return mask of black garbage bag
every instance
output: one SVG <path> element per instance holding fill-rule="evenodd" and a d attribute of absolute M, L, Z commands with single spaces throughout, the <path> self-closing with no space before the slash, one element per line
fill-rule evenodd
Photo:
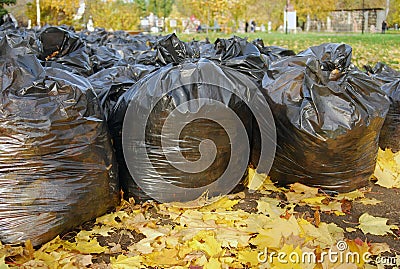
<path fill-rule="evenodd" d="M 93 46 L 91 49 L 91 54 L 90 59 L 92 63 L 93 68 L 93 72 L 96 73 L 104 69 L 110 68 L 117 65 L 125 65 L 125 60 L 124 62 L 123 58 L 117 50 L 104 46 Z"/>
<path fill-rule="evenodd" d="M 4 31 L 0 32 L 0 39 L 5 38 L 9 46 L 18 51 L 17 53 L 22 55 L 25 54 L 32 54 L 39 55 L 41 50 L 41 42 L 37 39 L 36 34 L 33 30 L 17 29 L 19 30 L 14 30 Z"/>
<path fill-rule="evenodd" d="M 379 142 L 379 146 L 384 149 L 389 148 L 394 152 L 400 151 L 400 72 L 393 69 L 383 63 L 378 63 L 372 68 L 368 66 L 365 67 L 369 75 L 381 85 L 381 89 L 387 94 L 391 102 L 390 107 L 380 134 Z"/>
<path fill-rule="evenodd" d="M 216 52 L 214 44 L 210 43 L 208 39 L 207 39 L 203 41 L 199 41 L 193 40 L 191 41 L 186 43 L 191 49 L 193 52 L 195 58 L 211 58 L 215 56 L 216 54 Z"/>
<path fill-rule="evenodd" d="M 246 102 L 256 99 L 265 100 L 257 84 L 248 76 L 231 68 L 219 65 L 210 60 L 202 59 L 197 62 L 188 62 L 177 65 L 167 65 L 140 80 L 119 99 L 110 116 L 109 123 L 119 163 L 121 184 L 125 194 L 140 200 L 148 199 L 148 196 L 163 202 L 172 201 L 185 201 L 195 199 L 207 190 L 211 197 L 231 190 L 239 183 L 248 164 L 249 154 L 249 140 L 251 136 L 252 114 Z"/>
<path fill-rule="evenodd" d="M 132 64 L 142 64 L 155 65 L 156 51 L 152 49 L 153 46 L 157 40 L 157 36 L 143 35 L 142 34 L 138 35 L 132 36 L 127 33 L 122 31 L 110 33 L 107 40 L 106 39 L 105 46 L 117 50 L 118 52 L 127 63 Z"/>
<path fill-rule="evenodd" d="M 283 58 L 273 63 L 263 81 L 263 86 L 268 101 L 273 112 L 277 129 L 277 153 L 270 174 L 273 180 L 277 180 L 282 184 L 297 182 L 334 191 L 349 191 L 367 184 L 369 178 L 374 170 L 378 148 L 378 140 L 380 131 L 389 106 L 389 101 L 376 82 L 351 64 L 351 47 L 344 44 L 323 44 L 308 49 L 293 57 Z"/>
<path fill-rule="evenodd" d="M 249 43 L 246 39 L 235 36 L 229 39 L 224 39 L 218 38 L 214 44 L 216 52 L 215 56 L 210 59 L 221 61 L 219 62 L 225 66 L 228 66 L 247 75 L 252 77 L 257 80 L 261 82 L 266 72 L 268 67 L 268 63 L 262 55 L 256 45 Z"/>
<path fill-rule="evenodd" d="M 135 45 L 129 42 L 129 46 L 124 47 L 122 50 L 123 57 L 126 62 L 130 64 L 136 64 L 151 65 L 159 67 L 167 65 L 171 63 L 181 63 L 195 57 L 191 47 L 180 40 L 178 38 L 175 34 L 169 34 L 169 35 L 158 37 L 158 39 L 150 38 L 146 39 L 146 36 L 142 35 L 141 34 L 140 39 L 136 40 L 137 44 Z M 145 42 L 146 46 L 145 47 L 141 46 L 142 42 Z"/>
<path fill-rule="evenodd" d="M 94 74 L 88 78 L 91 84 L 99 99 L 105 115 L 105 119 L 109 119 L 109 114 L 120 97 L 123 94 L 134 84 L 140 79 L 157 69 L 155 66 L 145 65 L 128 65 L 126 66 L 118 66 L 102 70 Z"/>
<path fill-rule="evenodd" d="M 288 57 L 296 55 L 294 51 L 289 49 L 284 48 L 277 46 L 265 46 L 263 40 L 261 39 L 257 39 L 253 41 L 253 44 L 255 44 L 262 54 L 267 56 L 268 62 L 269 64 L 274 61 L 275 61 L 284 57 Z"/>
<path fill-rule="evenodd" d="M 83 76 L 88 76 L 93 73 L 92 66 L 89 58 L 88 49 L 83 41 L 79 37 L 78 35 L 71 31 L 61 27 L 46 27 L 39 35 L 39 39 L 42 44 L 42 50 L 39 56 L 40 60 L 44 61 L 44 65 L 48 67 L 50 66 L 70 71 Z"/>
<path fill-rule="evenodd" d="M 2 71 L 0 79 L 1 100 L 0 105 L 0 240 L 5 243 L 17 243 L 30 239 L 34 245 L 42 244 L 84 222 L 104 214 L 107 210 L 116 206 L 119 201 L 119 187 L 115 159 L 107 127 L 96 96 L 87 80 L 63 70 L 51 68 L 43 68 L 34 55 L 19 55 L 2 39 L 0 46 L 0 67 Z"/>
<path fill-rule="evenodd" d="M 104 28 L 100 28 L 96 27 L 92 32 L 87 30 L 83 30 L 79 32 L 79 36 L 89 47 L 96 46 L 103 46 L 105 43 L 106 42 L 108 33 L 107 32 Z"/>

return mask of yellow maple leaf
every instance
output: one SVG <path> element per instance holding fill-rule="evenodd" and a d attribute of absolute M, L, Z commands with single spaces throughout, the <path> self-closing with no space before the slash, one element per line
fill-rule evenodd
<path fill-rule="evenodd" d="M 386 218 L 376 217 L 372 216 L 367 213 L 364 213 L 364 214 L 360 216 L 359 221 L 360 224 L 356 227 L 360 229 L 361 229 L 364 234 L 371 233 L 369 234 L 378 235 L 385 235 L 388 233 L 392 233 L 391 229 L 397 229 L 399 228 L 395 225 L 387 225 L 387 223 L 388 219 Z"/>
<path fill-rule="evenodd" d="M 173 266 L 184 265 L 187 263 L 178 257 L 178 249 L 168 249 L 166 248 L 160 251 L 151 253 L 144 256 L 145 262 L 147 265 L 152 266 Z"/>
<path fill-rule="evenodd" d="M 127 212 L 123 211 L 118 211 L 116 212 L 115 212 L 101 216 L 96 219 L 96 223 L 100 223 L 105 224 L 109 226 L 117 228 L 121 228 L 123 224 L 122 224 L 124 219 L 129 218 L 129 216 Z M 118 217 L 120 221 L 116 221 L 116 218 Z"/>
<path fill-rule="evenodd" d="M 382 202 L 383 201 L 378 200 L 375 198 L 362 198 L 362 199 L 355 201 L 364 205 L 375 205 Z"/>
<path fill-rule="evenodd" d="M 376 184 L 386 188 L 400 188 L 400 151 L 395 154 L 389 149 L 383 150 L 379 149 L 378 154 L 377 162 L 374 173 L 374 176 L 377 180 Z"/>
<path fill-rule="evenodd" d="M 206 264 L 205 263 L 203 268 L 206 269 L 220 269 L 222 265 L 221 264 L 218 259 L 214 258 L 210 258 L 208 262 Z"/>
<path fill-rule="evenodd" d="M 351 200 L 355 200 L 360 198 L 364 198 L 365 196 L 365 194 L 359 190 L 357 190 L 347 193 L 342 193 L 336 196 L 335 199 L 339 200 L 339 201 L 343 199 Z"/>
<path fill-rule="evenodd" d="M 256 169 L 252 168 L 248 168 L 248 175 L 245 181 L 245 186 L 251 191 L 261 190 L 265 190 L 277 192 L 282 192 L 280 191 L 282 190 L 275 186 L 273 182 L 271 181 L 270 177 L 265 174 L 261 174 L 257 173 Z"/>
<path fill-rule="evenodd" d="M 251 236 L 251 234 L 234 229 L 230 228 L 220 227 L 215 230 L 215 236 L 217 241 L 221 242 L 221 247 L 232 248 L 244 247 L 248 246 L 249 240 Z"/>
<path fill-rule="evenodd" d="M 249 242 L 253 245 L 258 246 L 256 247 L 260 250 L 264 250 L 265 248 L 272 249 L 276 249 L 280 247 L 282 240 L 282 235 L 278 233 L 271 233 L 270 231 L 262 230 L 258 235 L 252 238 L 251 238 Z"/>
<path fill-rule="evenodd" d="M 0 259 L 0 269 L 8 269 L 9 267 L 5 262 L 5 256 L 2 256 Z"/>
<path fill-rule="evenodd" d="M 259 260 L 259 253 L 258 251 L 250 250 L 240 250 L 242 251 L 238 251 L 238 261 L 239 261 L 245 265 L 251 266 L 252 267 L 256 266 L 260 263 Z"/>
<path fill-rule="evenodd" d="M 290 185 L 290 191 L 285 193 L 285 194 L 287 198 L 288 202 L 295 203 L 297 203 L 303 200 L 308 198 L 312 198 L 318 196 L 318 188 L 309 187 L 300 183 L 295 183 Z"/>
<path fill-rule="evenodd" d="M 143 261 L 143 257 L 138 255 L 132 257 L 128 257 L 124 255 L 119 255 L 117 258 L 113 257 L 110 258 L 110 265 L 111 263 L 113 269 L 134 269 L 141 268 L 142 263 Z"/>
<path fill-rule="evenodd" d="M 90 241 L 79 241 L 76 243 L 75 250 L 79 251 L 81 253 L 85 254 L 89 254 L 93 253 L 95 254 L 102 253 L 107 250 L 107 247 L 100 246 L 100 245 L 96 238 L 92 239 L 88 240 Z"/>
<path fill-rule="evenodd" d="M 188 246 L 195 250 L 200 250 L 207 254 L 210 257 L 219 257 L 222 252 L 222 244 L 215 239 L 215 233 L 212 231 L 208 231 L 204 230 L 197 233 L 192 240 L 188 242 Z"/>
<path fill-rule="evenodd" d="M 258 212 L 269 216 L 272 217 L 278 217 L 285 213 L 285 209 L 278 207 L 280 200 L 272 198 L 267 197 L 263 197 L 258 200 L 257 201 L 257 208 Z"/>
<path fill-rule="evenodd" d="M 286 269 L 303 269 L 313 267 L 313 264 L 302 264 L 302 252 L 300 248 L 298 247 L 295 248 L 291 245 L 284 245 L 278 252 L 278 253 L 277 257 L 269 256 L 272 257 L 272 262 L 273 268 Z"/>
<path fill-rule="evenodd" d="M 203 212 L 208 211 L 214 211 L 218 212 L 222 211 L 231 210 L 234 205 L 238 204 L 240 200 L 238 199 L 234 200 L 230 200 L 227 196 L 225 196 L 210 204 L 205 206 L 199 209 L 199 210 Z"/>

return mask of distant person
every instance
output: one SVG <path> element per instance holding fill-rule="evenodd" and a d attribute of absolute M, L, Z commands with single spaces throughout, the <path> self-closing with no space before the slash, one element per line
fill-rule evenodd
<path fill-rule="evenodd" d="M 196 27 L 196 31 L 199 33 L 202 32 L 202 28 L 200 24 Z"/>
<path fill-rule="evenodd" d="M 245 32 L 247 33 L 248 32 L 249 24 L 247 20 L 245 23 Z"/>
<path fill-rule="evenodd" d="M 251 21 L 251 27 L 250 25 L 251 32 L 255 32 L 256 24 L 254 20 Z"/>
<path fill-rule="evenodd" d="M 387 23 L 385 19 L 382 23 L 382 34 L 384 34 L 387 29 Z"/>

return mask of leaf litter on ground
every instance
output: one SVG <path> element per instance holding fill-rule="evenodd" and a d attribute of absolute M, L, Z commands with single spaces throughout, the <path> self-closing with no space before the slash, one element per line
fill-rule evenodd
<path fill-rule="evenodd" d="M 386 243 L 365 241 L 358 238 L 351 240 L 345 238 L 345 233 L 360 230 L 365 234 L 381 235 L 392 234 L 399 228 L 392 224 L 387 224 L 388 219 L 364 213 L 353 227 L 340 228 L 337 224 L 321 222 L 321 214 L 330 214 L 334 216 L 349 214 L 353 202 L 374 206 L 379 200 L 364 197 L 369 190 L 363 189 L 334 196 L 328 195 L 320 190 L 297 183 L 291 185 L 288 189 L 277 186 L 265 175 L 257 173 L 255 169 L 249 168 L 247 181 L 248 189 L 244 192 L 209 199 L 206 193 L 194 201 L 183 203 L 170 203 L 160 204 L 152 201 L 139 205 L 132 199 L 128 201 L 122 200 L 119 209 L 98 218 L 89 228 L 76 231 L 74 236 L 57 237 L 36 250 L 28 240 L 24 245 L 0 245 L 0 268 L 169 268 L 274 268 L 278 269 L 287 268 L 379 268 L 358 260 L 343 267 L 343 263 L 316 259 L 303 263 L 296 259 L 306 253 L 313 253 L 318 258 L 324 252 L 338 250 L 339 242 L 346 242 L 346 248 L 343 253 L 359 253 L 361 257 L 366 252 L 376 256 L 392 251 Z M 396 175 L 400 169 L 398 155 L 387 151 L 379 151 L 376 176 L 377 184 L 387 187 L 398 187 Z M 283 263 L 273 256 L 267 255 L 274 252 L 284 254 L 292 259 Z M 309 207 L 313 214 L 309 215 L 296 211 L 300 207 Z M 245 205 L 251 196 L 255 202 L 248 209 Z"/>

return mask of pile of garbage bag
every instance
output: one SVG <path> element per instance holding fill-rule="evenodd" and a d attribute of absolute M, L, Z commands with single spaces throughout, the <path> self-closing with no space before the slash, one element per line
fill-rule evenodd
<path fill-rule="evenodd" d="M 138 201 L 153 199 L 163 202 L 192 200 L 205 193 L 211 196 L 227 193 L 242 183 L 249 163 L 283 185 L 298 182 L 332 191 L 349 191 L 365 185 L 374 170 L 378 146 L 398 151 L 400 138 L 400 73 L 381 63 L 362 72 L 351 63 L 351 47 L 344 44 L 322 44 L 296 54 L 290 49 L 265 45 L 262 39 L 251 41 L 235 36 L 228 39 L 183 42 L 174 34 L 164 36 L 130 35 L 123 31 L 110 32 L 99 28 L 78 33 L 68 26 L 29 29 L 19 28 L 10 21 L 0 26 L 1 103 L 0 110 L 0 241 L 7 243 L 17 243 L 30 239 L 34 245 L 39 245 L 62 233 L 115 207 L 119 203 L 120 186 L 127 197 L 133 197 Z"/>

